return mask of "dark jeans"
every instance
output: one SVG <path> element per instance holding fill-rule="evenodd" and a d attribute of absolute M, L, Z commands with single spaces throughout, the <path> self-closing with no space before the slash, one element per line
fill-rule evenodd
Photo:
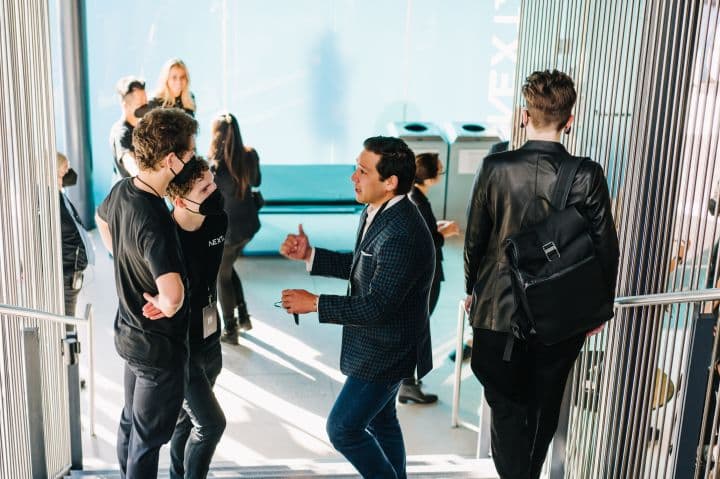
<path fill-rule="evenodd" d="M 64 272 L 63 276 L 64 292 L 64 309 L 65 315 L 70 316 L 75 316 L 77 300 L 80 290 L 81 289 L 73 289 L 73 272 Z"/>
<path fill-rule="evenodd" d="M 238 310 L 238 318 L 242 319 L 248 317 L 247 307 L 245 301 L 242 285 L 239 277 L 233 266 L 237 258 L 241 256 L 244 248 L 249 241 L 249 238 L 238 243 L 232 244 L 225 244 L 217 278 L 218 300 L 220 304 L 222 312 L 224 327 L 226 331 L 234 331 L 237 327 L 237 321 L 234 315 L 236 306 Z"/>
<path fill-rule="evenodd" d="M 185 364 L 173 369 L 163 369 L 132 364 L 125 362 L 124 383 L 125 405 L 121 415 L 117 441 L 117 452 L 122 478 L 135 479 L 156 478 L 158 469 L 158 454 L 161 446 L 171 438 L 183 401 L 185 377 Z"/>
<path fill-rule="evenodd" d="M 527 341 L 515 340 L 511 362 L 502 361 L 507 334 L 474 328 L 473 345 L 471 365 L 474 373 L 483 385 L 485 397 L 491 408 L 491 444 L 493 460 L 501 479 L 537 479 L 558 423 L 560 406 L 568 376 L 584 342 L 584 334 L 552 346 L 544 345 L 534 338 Z"/>
<path fill-rule="evenodd" d="M 336 450 L 343 454 L 365 479 L 406 479 L 406 457 L 401 429 L 396 415 L 395 398 L 400 382 L 384 383 L 374 383 L 348 377 L 336 400 L 328 417 L 326 428 L 330 440 Z"/>
<path fill-rule="evenodd" d="M 191 352 L 189 363 L 189 375 L 185 393 L 185 400 L 172 436 L 170 450 L 171 457 L 170 478 L 175 479 L 188 479 L 203 478 L 207 476 L 212 457 L 225 429 L 226 423 L 225 417 L 212 389 L 222 367 L 221 344 L 217 342 L 204 350 Z"/>

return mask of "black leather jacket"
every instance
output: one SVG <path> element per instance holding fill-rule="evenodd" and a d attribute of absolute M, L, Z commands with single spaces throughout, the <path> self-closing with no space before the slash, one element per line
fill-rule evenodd
<path fill-rule="evenodd" d="M 528 225 L 543 219 L 547 214 L 560 162 L 570 155 L 561 143 L 549 141 L 528 141 L 521 148 L 487 156 L 475 179 L 469 207 L 464 253 L 466 293 L 474 296 L 469 320 L 473 327 L 502 332 L 511 332 L 511 320 L 516 308 L 509 267 L 503 248 L 504 239 L 519 231 L 523 224 Z M 591 235 L 607 277 L 610 294 L 614 297 L 619 257 L 618 239 L 612 215 L 607 184 L 601 165 L 592 161 L 586 161 L 581 164 L 574 180 L 567 204 L 576 206 L 591 224 Z M 533 200 L 538 197 L 545 198 L 547 202 Z"/>

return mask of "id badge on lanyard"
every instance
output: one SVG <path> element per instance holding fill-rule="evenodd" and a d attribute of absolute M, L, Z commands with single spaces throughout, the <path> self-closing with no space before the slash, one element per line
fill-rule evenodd
<path fill-rule="evenodd" d="M 211 296 L 209 298 L 209 304 L 203 308 L 202 312 L 203 320 L 203 339 L 207 338 L 213 334 L 218 330 L 218 320 L 217 307 Z"/>

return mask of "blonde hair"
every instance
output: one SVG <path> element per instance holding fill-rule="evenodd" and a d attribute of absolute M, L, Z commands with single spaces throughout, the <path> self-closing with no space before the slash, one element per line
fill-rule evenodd
<path fill-rule="evenodd" d="M 68 162 L 68 158 L 63 154 L 59 152 L 57 152 L 57 167 L 59 168 L 63 163 Z"/>
<path fill-rule="evenodd" d="M 158 85 L 154 96 L 161 101 L 163 107 L 172 107 L 175 103 L 175 98 L 167 85 L 171 69 L 175 67 L 183 69 L 185 73 L 187 81 L 186 85 L 180 95 L 181 101 L 183 108 L 195 111 L 196 106 L 190 91 L 190 78 L 188 70 L 184 62 L 178 58 L 169 59 L 163 66 L 158 81 Z"/>

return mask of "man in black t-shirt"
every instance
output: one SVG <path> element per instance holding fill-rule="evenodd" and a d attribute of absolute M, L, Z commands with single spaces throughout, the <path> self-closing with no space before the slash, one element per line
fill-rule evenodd
<path fill-rule="evenodd" d="M 120 79 L 116 85 L 116 89 L 121 101 L 122 116 L 112 127 L 110 133 L 110 142 L 114 163 L 113 168 L 115 175 L 122 178 L 134 176 L 139 172 L 132 146 L 132 132 L 140 120 L 135 114 L 136 110 L 148 103 L 144 81 L 134 76 L 127 76 Z"/>
<path fill-rule="evenodd" d="M 124 377 L 125 403 L 120 420 L 117 449 L 122 478 L 145 478 L 157 476 L 159 448 L 171 438 L 184 395 L 184 377 L 186 372 L 188 319 L 184 300 L 186 273 L 174 223 L 163 199 L 168 185 L 194 155 L 197 122 L 179 109 L 159 109 L 148 114 L 132 133 L 135 155 L 140 171 L 136 177 L 124 179 L 117 183 L 98 209 L 96 220 L 103 243 L 114 256 L 115 279 L 118 296 L 118 308 L 114 325 L 116 350 L 126 362 Z"/>
<path fill-rule="evenodd" d="M 226 423 L 225 417 L 212 389 L 216 379 L 222 368 L 222 361 L 216 301 L 217 297 L 216 281 L 222 255 L 228 223 L 227 216 L 223 208 L 223 198 L 215 183 L 208 165 L 204 160 L 194 159 L 189 161 L 183 170 L 168 186 L 168 194 L 174 206 L 173 216 L 183 252 L 189 283 L 188 296 L 189 310 L 189 342 L 190 354 L 184 404 L 171 441 L 171 460 L 170 479 L 181 479 L 186 477 L 206 477 L 214 451 L 224 431 Z"/>

